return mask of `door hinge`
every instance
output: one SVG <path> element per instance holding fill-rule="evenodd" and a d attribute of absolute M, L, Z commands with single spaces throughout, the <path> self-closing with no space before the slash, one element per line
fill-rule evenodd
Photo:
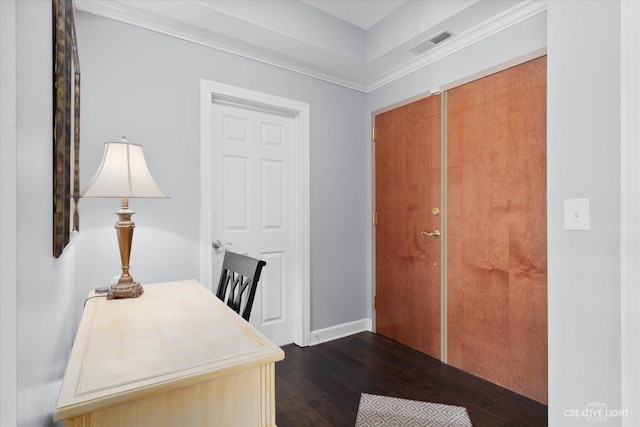
<path fill-rule="evenodd" d="M 375 211 L 374 210 L 373 215 L 372 221 L 374 226 L 377 225 L 377 211 Z"/>
<path fill-rule="evenodd" d="M 376 140 L 376 128 L 374 127 L 372 128 L 372 132 L 371 139 L 372 137 L 372 142 L 375 142 Z"/>
<path fill-rule="evenodd" d="M 376 298 L 374 295 L 373 302 L 373 308 L 375 309 L 377 307 L 376 304 Z"/>

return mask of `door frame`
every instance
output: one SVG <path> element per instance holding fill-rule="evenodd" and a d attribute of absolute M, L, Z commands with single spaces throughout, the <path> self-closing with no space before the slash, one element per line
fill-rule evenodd
<path fill-rule="evenodd" d="M 200 280 L 209 290 L 213 290 L 214 280 L 212 276 L 213 258 L 213 249 L 211 245 L 212 216 L 213 212 L 211 193 L 212 189 L 213 166 L 212 151 L 209 141 L 211 140 L 211 110 L 214 103 L 226 103 L 250 109 L 256 109 L 292 118 L 294 130 L 293 164 L 295 181 L 293 185 L 294 209 L 294 249 L 292 262 L 294 266 L 294 291 L 293 302 L 295 309 L 295 344 L 308 347 L 310 340 L 310 202 L 309 145 L 310 141 L 309 118 L 309 104 L 293 100 L 212 81 L 201 79 L 200 91 L 201 193 L 201 232 L 200 245 L 201 249 Z"/>
<path fill-rule="evenodd" d="M 637 196 L 640 192 L 640 175 L 636 166 L 640 160 L 640 124 L 636 119 L 640 114 L 640 56 L 637 52 L 640 47 L 640 31 L 634 24 L 640 17 L 640 5 L 634 2 L 621 2 L 621 191 L 621 340 L 621 408 L 629 410 L 629 416 L 622 418 L 622 426 L 635 426 L 640 419 L 640 368 L 637 361 L 640 354 L 640 340 L 637 333 L 640 328 L 640 315 L 636 312 L 640 306 L 640 291 L 637 286 L 640 281 L 640 267 L 636 261 L 640 252 L 640 201 Z"/>

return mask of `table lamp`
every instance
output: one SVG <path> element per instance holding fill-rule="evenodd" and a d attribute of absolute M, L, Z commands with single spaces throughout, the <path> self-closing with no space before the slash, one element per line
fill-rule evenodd
<path fill-rule="evenodd" d="M 119 247 L 122 266 L 122 273 L 117 283 L 110 286 L 107 295 L 107 299 L 137 298 L 143 293 L 143 288 L 139 283 L 135 282 L 129 273 L 129 263 L 133 232 L 135 225 L 131 218 L 135 212 L 128 209 L 128 198 L 167 198 L 166 194 L 160 189 L 151 175 L 146 163 L 141 145 L 127 143 L 126 138 L 122 138 L 120 142 L 106 142 L 102 161 L 96 173 L 82 193 L 81 198 L 121 198 L 121 209 L 116 213 L 119 218 L 115 226 Z"/>

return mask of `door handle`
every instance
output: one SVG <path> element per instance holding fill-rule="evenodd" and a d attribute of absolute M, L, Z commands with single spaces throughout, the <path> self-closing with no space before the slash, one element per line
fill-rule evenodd
<path fill-rule="evenodd" d="M 432 232 L 428 232 L 424 231 L 421 232 L 422 235 L 432 236 L 433 237 L 438 238 L 442 235 L 441 234 L 440 230 L 437 230 L 437 229 Z"/>
<path fill-rule="evenodd" d="M 214 240 L 212 243 L 212 247 L 215 249 L 219 249 L 224 246 L 229 245 L 231 245 L 230 241 L 223 244 L 220 240 Z"/>

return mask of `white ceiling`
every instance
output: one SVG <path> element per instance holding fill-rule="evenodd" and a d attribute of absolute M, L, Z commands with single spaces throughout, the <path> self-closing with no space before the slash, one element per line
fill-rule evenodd
<path fill-rule="evenodd" d="M 322 11 L 359 27 L 365 30 L 369 29 L 387 16 L 396 9 L 403 4 L 407 0 L 301 0 L 301 1 Z"/>
<path fill-rule="evenodd" d="M 546 10 L 546 0 L 283 0 L 74 0 L 78 10 L 114 19 L 271 64 L 361 91 L 368 92 L 454 52 Z M 445 29 L 455 35 L 440 44 L 431 46 L 420 54 L 412 52 L 412 48 L 438 34 Z"/>

